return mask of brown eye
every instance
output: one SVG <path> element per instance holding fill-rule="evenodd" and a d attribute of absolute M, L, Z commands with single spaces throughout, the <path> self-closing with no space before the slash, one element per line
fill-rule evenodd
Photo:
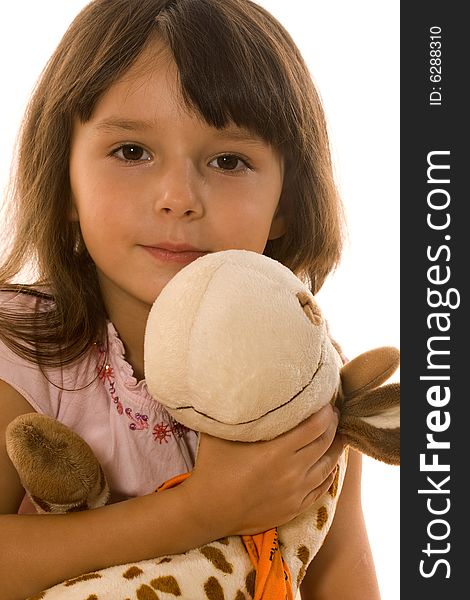
<path fill-rule="evenodd" d="M 210 164 L 215 165 L 218 169 L 228 171 L 241 171 L 246 170 L 247 166 L 246 162 L 239 157 L 235 155 L 228 154 L 226 155 L 222 155 L 213 160 Z"/>
<path fill-rule="evenodd" d="M 125 144 L 118 149 L 114 152 L 115 156 L 129 162 L 147 161 L 151 160 L 149 153 L 140 146 L 136 144 Z"/>

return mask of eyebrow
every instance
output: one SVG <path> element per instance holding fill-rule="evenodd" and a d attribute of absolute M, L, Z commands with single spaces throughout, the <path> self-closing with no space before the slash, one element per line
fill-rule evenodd
<path fill-rule="evenodd" d="M 116 117 L 111 117 L 99 121 L 94 127 L 95 130 L 106 132 L 112 132 L 121 130 L 130 131 L 143 131 L 152 128 L 153 124 L 152 122 L 143 120 L 138 120 Z"/>
<path fill-rule="evenodd" d="M 136 119 L 132 119 L 117 117 L 109 117 L 98 122 L 94 127 L 97 132 L 112 133 L 121 131 L 142 132 L 156 127 L 156 123 L 152 121 Z M 213 131 L 214 137 L 224 140 L 233 140 L 260 145 L 267 145 L 267 142 L 259 136 L 246 129 L 229 127 L 221 129 L 210 127 Z"/>

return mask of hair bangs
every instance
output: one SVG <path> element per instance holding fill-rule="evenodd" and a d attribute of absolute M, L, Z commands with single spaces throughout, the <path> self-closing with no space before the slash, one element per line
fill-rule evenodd
<path fill-rule="evenodd" d="M 160 32 L 170 48 L 178 68 L 183 98 L 188 107 L 196 112 L 210 125 L 220 129 L 232 124 L 247 129 L 278 148 L 288 143 L 289 134 L 292 130 L 286 118 L 292 108 L 292 86 L 280 66 L 282 53 L 274 38 L 268 36 L 259 18 L 259 8 L 243 2 L 244 10 L 254 14 L 252 19 L 241 19 L 240 12 L 234 9 L 233 3 L 215 3 L 209 0 L 195 2 L 188 0 L 172 4 L 157 17 Z"/>

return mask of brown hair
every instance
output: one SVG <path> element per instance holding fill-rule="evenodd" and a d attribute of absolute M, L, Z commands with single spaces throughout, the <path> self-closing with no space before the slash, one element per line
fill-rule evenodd
<path fill-rule="evenodd" d="M 282 26 L 264 9 L 248 0 L 94 0 L 75 18 L 47 65 L 31 98 L 22 126 L 15 183 L 12 195 L 16 213 L 16 231 L 9 253 L 0 268 L 0 287 L 31 293 L 41 285 L 51 293 L 51 300 L 33 314 L 8 310 L 5 302 L 0 311 L 0 332 L 3 339 L 18 354 L 45 366 L 56 366 L 72 362 L 82 355 L 92 343 L 104 339 L 106 316 L 94 265 L 81 238 L 79 226 L 68 218 L 71 202 L 69 159 L 73 120 L 89 121 L 98 100 L 116 80 L 126 72 L 156 35 L 166 42 L 176 60 L 184 101 L 210 125 L 221 128 L 232 122 L 259 135 L 281 152 L 286 166 L 281 205 L 287 220 L 287 231 L 281 238 L 267 242 L 265 254 L 283 263 L 308 282 L 314 292 L 318 291 L 327 275 L 338 263 L 342 245 L 343 213 L 334 182 L 324 113 L 309 72 L 294 42 Z M 27 264 L 34 264 L 37 275 L 33 284 L 21 285 L 14 282 Z"/>

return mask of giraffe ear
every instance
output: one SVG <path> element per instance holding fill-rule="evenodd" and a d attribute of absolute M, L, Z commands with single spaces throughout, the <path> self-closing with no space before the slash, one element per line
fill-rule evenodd
<path fill-rule="evenodd" d="M 377 387 L 383 383 L 395 372 L 399 365 L 400 357 L 400 353 L 396 348 L 387 346 L 371 350 L 360 355 L 343 366 L 341 370 L 341 380 L 344 396 L 348 397 Z"/>
<path fill-rule="evenodd" d="M 377 460 L 394 465 L 400 464 L 400 383 L 392 383 L 365 392 L 354 397 L 346 398 L 343 402 L 338 430 L 346 436 L 348 443 L 357 450 Z"/>
<path fill-rule="evenodd" d="M 372 350 L 363 354 L 346 364 L 341 370 L 342 391 L 338 401 L 341 413 L 339 431 L 344 435 L 351 446 L 373 458 L 394 465 L 400 464 L 400 383 L 383 384 L 395 371 L 399 364 L 399 352 L 396 348 L 386 347 Z"/>

